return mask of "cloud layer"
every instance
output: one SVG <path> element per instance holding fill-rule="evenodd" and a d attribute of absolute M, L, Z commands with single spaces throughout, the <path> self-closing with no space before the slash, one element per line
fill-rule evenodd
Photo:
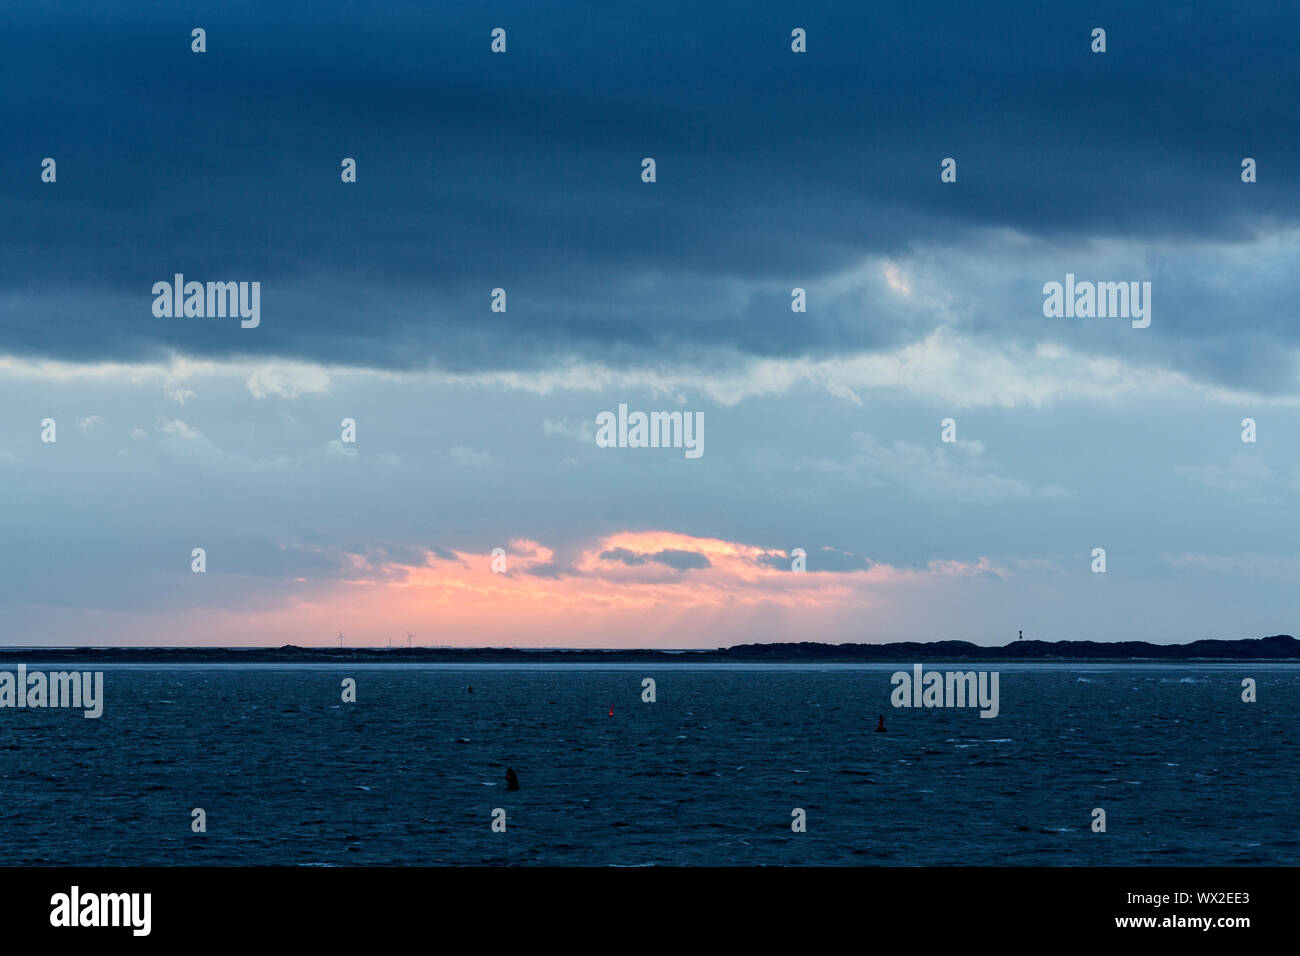
<path fill-rule="evenodd" d="M 1180 639 L 1293 631 L 1300 450 L 1296 260 L 1300 249 L 1300 140 L 1289 116 L 1300 87 L 1291 45 L 1300 23 L 1295 4 L 1254 4 L 1249 14 L 1113 2 L 979 7 L 921 2 L 885 8 L 833 3 L 795 12 L 780 4 L 497 5 L 488 13 L 413 2 L 229 4 L 202 9 L 149 0 L 125 16 L 89 2 L 3 13 L 0 114 L 7 141 L 0 192 L 0 533 L 6 542 L 0 596 L 12 643 L 317 643 L 342 630 L 372 643 L 413 629 L 430 643 L 715 645 L 740 640 L 1062 637 Z M 620 405 L 706 415 L 706 453 L 595 446 L 595 417 Z M 261 322 L 152 316 L 152 286 L 175 276 L 261 282 Z M 1070 274 L 1087 281 L 1151 281 L 1152 323 L 1044 317 L 1043 286 Z M 508 53 L 488 51 L 494 26 L 508 29 Z M 1108 52 L 1089 52 L 1092 27 L 1107 29 Z M 807 29 L 808 53 L 790 52 L 792 27 Z M 1095 547 L 1109 552 L 1105 576 L 1088 571 Z M 207 29 L 207 53 L 190 52 L 192 27 Z M 40 182 L 41 158 L 57 160 L 57 183 Z M 510 572 L 491 571 L 493 548 L 509 552 Z M 194 547 L 207 550 L 207 573 L 189 572 Z M 940 182 L 942 158 L 957 159 L 957 182 Z M 658 182 L 641 182 L 642 158 L 656 158 Z M 1242 158 L 1257 160 L 1258 182 L 1241 182 Z M 340 181 L 342 158 L 356 158 L 357 182 Z M 1257 422 L 1258 442 L 1242 443 L 1243 419 Z M 790 571 L 794 548 L 805 550 L 808 572 Z"/>

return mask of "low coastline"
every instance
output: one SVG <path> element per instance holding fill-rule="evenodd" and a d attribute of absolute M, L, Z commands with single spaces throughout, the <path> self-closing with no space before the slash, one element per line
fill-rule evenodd
<path fill-rule="evenodd" d="M 726 648 L 696 650 L 412 647 L 304 647 L 293 645 L 277 647 L 14 647 L 0 651 L 0 661 L 136 663 L 454 663 L 458 664 L 521 663 L 642 663 L 665 664 L 736 663 L 856 663 L 920 661 L 1093 662 L 1099 663 L 1300 661 L 1300 641 L 1286 634 L 1263 638 L 1234 640 L 1198 640 L 1183 644 L 1154 644 L 1146 642 L 1056 641 L 1017 640 L 1001 646 L 979 645 L 963 641 L 907 642 L 876 644 L 826 644 L 809 642 L 738 645 Z"/>

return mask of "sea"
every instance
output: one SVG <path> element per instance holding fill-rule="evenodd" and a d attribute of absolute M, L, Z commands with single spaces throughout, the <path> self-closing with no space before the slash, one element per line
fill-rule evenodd
<path fill-rule="evenodd" d="M 925 662 L 925 671 L 997 671 L 999 714 L 982 718 L 978 707 L 893 707 L 891 675 L 911 664 L 563 665 L 81 665 L 104 673 L 103 715 L 89 720 L 78 710 L 0 709 L 0 865 L 549 866 L 1097 866 L 1295 864 L 1300 860 L 1300 664 L 972 664 Z M 73 665 L 32 663 L 27 670 L 71 670 Z M 1255 702 L 1243 701 L 1244 680 L 1255 682 Z M 506 790 L 507 766 L 518 776 L 519 790 Z"/>

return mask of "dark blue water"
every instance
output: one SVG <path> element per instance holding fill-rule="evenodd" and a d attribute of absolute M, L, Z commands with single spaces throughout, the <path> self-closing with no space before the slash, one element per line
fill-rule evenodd
<path fill-rule="evenodd" d="M 982 720 L 975 709 L 892 709 L 889 667 L 537 667 L 325 666 L 105 668 L 104 717 L 88 721 L 77 711 L 0 710 L 0 863 L 11 865 L 706 864 L 1073 865 L 1297 863 L 1300 827 L 1297 758 L 1300 668 L 1283 665 L 1177 667 L 985 665 L 1000 672 L 1000 716 Z M 1258 681 L 1258 703 L 1241 702 L 1241 678 Z M 342 678 L 357 679 L 358 702 L 340 702 Z M 658 702 L 641 702 L 641 680 L 656 678 Z M 191 833 L 191 809 L 207 813 L 207 834 Z M 807 812 L 807 833 L 791 832 L 791 810 Z M 1090 830 L 1095 806 L 1107 812 L 1107 833 Z M 507 832 L 490 830 L 493 808 L 506 810 Z M 504 790 L 507 762 L 522 782 L 518 793 Z M 871 732 L 883 712 L 889 733 Z"/>

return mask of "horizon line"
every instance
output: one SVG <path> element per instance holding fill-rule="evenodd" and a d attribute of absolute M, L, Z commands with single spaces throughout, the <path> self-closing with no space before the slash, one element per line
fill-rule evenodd
<path fill-rule="evenodd" d="M 1062 638 L 1053 640 L 1035 639 L 1014 639 L 1004 644 L 980 644 L 969 640 L 942 638 L 925 641 L 852 642 L 806 641 L 752 641 L 723 646 L 684 648 L 626 647 L 580 647 L 556 645 L 533 646 L 483 645 L 340 645 L 319 644 L 237 645 L 202 644 L 192 645 L 105 645 L 71 644 L 0 645 L 0 651 L 145 650 L 270 651 L 292 649 L 315 651 L 394 651 L 403 652 L 436 650 L 467 652 L 479 651 L 540 652 L 635 653 L 649 652 L 668 654 L 713 653 L 753 647 L 823 646 L 829 648 L 854 647 L 886 647 L 903 644 L 927 645 L 945 643 L 992 649 L 1039 644 L 1079 644 L 1108 645 L 1143 644 L 1154 647 L 1184 647 L 1201 642 L 1241 643 L 1279 638 L 1295 639 L 1292 634 L 1280 633 L 1251 638 L 1194 638 L 1188 641 L 1163 643 L 1141 640 L 1107 640 Z"/>

